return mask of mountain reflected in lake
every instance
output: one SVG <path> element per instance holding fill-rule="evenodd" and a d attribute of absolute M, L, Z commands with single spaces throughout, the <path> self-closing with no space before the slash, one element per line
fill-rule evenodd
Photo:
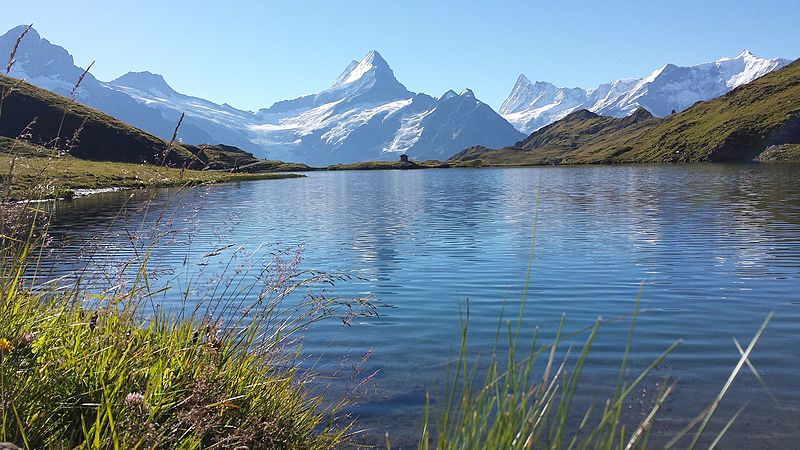
<path fill-rule="evenodd" d="M 681 415 L 656 420 L 651 443 L 678 430 L 714 398 L 739 357 L 732 338 L 747 342 L 770 310 L 776 315 L 751 359 L 793 418 L 800 414 L 800 369 L 795 364 L 800 341 L 800 183 L 797 165 L 699 165 L 685 166 L 617 166 L 308 173 L 308 178 L 234 184 L 190 189 L 109 193 L 55 204 L 51 230 L 56 242 L 41 267 L 56 276 L 84 268 L 100 273 L 133 255 L 132 235 L 162 236 L 152 253 L 163 275 L 156 281 L 178 287 L 200 270 L 221 277 L 222 265 L 200 265 L 208 253 L 226 245 L 292 251 L 302 247 L 302 269 L 351 274 L 352 280 L 335 285 L 330 294 L 369 297 L 382 306 L 379 318 L 358 320 L 347 326 L 333 320 L 311 328 L 304 344 L 310 366 L 324 375 L 372 350 L 365 372 L 378 371 L 369 395 L 351 409 L 375 437 L 390 429 L 400 445 L 415 442 L 426 391 L 440 395 L 446 367 L 459 340 L 459 312 L 469 297 L 474 353 L 487 355 L 491 350 L 500 317 L 518 313 L 535 228 L 533 267 L 523 325 L 528 332 L 539 326 L 544 335 L 552 335 L 564 313 L 569 331 L 583 328 L 598 318 L 629 317 L 641 284 L 644 290 L 631 363 L 641 369 L 676 339 L 685 340 L 659 374 L 679 379 L 679 390 L 669 405 Z M 788 445 L 792 440 L 791 429 L 768 401 L 751 402 L 730 434 L 751 448 L 766 436 Z M 584 376 L 600 385 L 614 373 L 629 327 L 625 320 L 605 324 Z M 736 410 L 744 401 L 765 395 L 753 376 L 744 372 L 722 407 Z M 156 299 L 164 307 L 182 307 L 180 289 L 174 289 Z M 590 402 L 596 392 L 585 391 L 578 396 Z"/>

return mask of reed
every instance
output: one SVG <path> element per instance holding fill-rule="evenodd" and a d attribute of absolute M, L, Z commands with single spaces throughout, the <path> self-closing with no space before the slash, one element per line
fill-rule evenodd
<path fill-rule="evenodd" d="M 33 28 L 33 24 L 29 24 L 26 28 L 17 38 L 10 54 L 7 64 L 5 73 L 8 77 L 16 61 L 16 54 L 18 50 L 19 46 L 27 33 Z M 0 95 L 0 118 L 2 118 L 3 106 L 4 100 L 10 95 L 14 88 L 12 87 L 7 88 L 4 86 Z"/>
<path fill-rule="evenodd" d="M 541 449 L 642 449 L 647 447 L 651 428 L 664 403 L 675 391 L 677 381 L 664 379 L 656 383 L 657 392 L 649 408 L 637 422 L 624 415 L 625 407 L 633 402 L 634 393 L 654 374 L 654 370 L 681 345 L 680 339 L 670 345 L 646 367 L 631 377 L 629 363 L 644 285 L 637 295 L 615 385 L 598 388 L 610 392 L 599 410 L 596 401 L 588 406 L 575 402 L 575 391 L 587 384 L 582 377 L 594 343 L 603 326 L 610 321 L 599 318 L 590 326 L 567 334 L 564 315 L 552 342 L 540 343 L 538 328 L 524 341 L 521 330 L 535 248 L 537 215 L 534 220 L 530 257 L 519 314 L 515 320 L 499 321 L 492 354 L 487 363 L 469 353 L 469 301 L 462 317 L 462 329 L 458 356 L 449 371 L 443 406 L 434 410 L 427 396 L 418 449 Z M 744 365 L 749 365 L 769 394 L 774 397 L 748 359 L 772 317 L 770 312 L 744 351 L 736 341 L 741 357 L 719 394 L 707 408 L 666 444 L 666 449 L 679 445 L 692 449 L 703 443 L 711 448 L 717 445 L 745 408 L 738 409 L 714 435 L 709 429 L 710 421 Z M 577 348 L 567 344 L 582 335 L 586 335 L 582 345 Z M 786 415 L 776 398 L 773 404 Z M 693 431 L 693 435 L 687 443 L 687 435 Z"/>
<path fill-rule="evenodd" d="M 184 119 L 185 113 L 181 113 L 181 114 L 175 128 L 170 140 L 165 148 L 163 158 L 161 164 L 163 166 L 165 166 L 171 150 L 173 146 L 177 139 L 178 133 Z"/>
<path fill-rule="evenodd" d="M 74 102 L 81 84 L 95 63 L 94 60 L 82 73 L 77 80 L 71 91 L 69 99 Z M 61 142 L 61 134 L 66 117 L 69 110 L 65 109 L 63 113 L 55 136 L 52 144 L 52 148 L 58 151 L 62 148 L 60 146 Z M 85 124 L 85 118 L 84 121 L 76 130 L 73 135 L 72 142 L 77 142 L 79 135 Z M 67 148 L 69 148 L 69 140 L 68 143 Z"/>
<path fill-rule="evenodd" d="M 553 342 L 540 343 L 538 330 L 527 343 L 516 338 L 514 321 L 508 321 L 498 327 L 495 349 L 487 363 L 482 363 L 469 353 L 469 306 L 462 320 L 462 333 L 459 354 L 450 371 L 443 406 L 433 410 L 429 396 L 426 402 L 418 449 L 479 449 L 488 448 L 521 449 L 543 448 L 552 449 L 642 449 L 647 447 L 651 428 L 664 403 L 674 392 L 678 381 L 665 379 L 657 382 L 657 394 L 641 419 L 634 421 L 623 414 L 642 384 L 654 376 L 654 370 L 682 343 L 678 340 L 669 346 L 644 369 L 630 377 L 628 368 L 635 324 L 639 309 L 637 300 L 627 343 L 621 359 L 616 385 L 602 387 L 612 392 L 600 405 L 596 401 L 588 406 L 575 402 L 575 390 L 588 384 L 582 378 L 593 344 L 606 321 L 599 319 L 589 327 L 567 334 L 563 317 Z M 665 448 L 714 448 L 744 410 L 744 406 L 732 415 L 718 431 L 712 432 L 708 425 L 744 365 L 752 365 L 748 359 L 771 319 L 770 313 L 757 330 L 728 379 L 714 401 L 697 417 L 665 444 Z M 586 335 L 582 345 L 574 348 L 566 343 L 581 335 Z M 479 373 L 486 373 L 480 381 L 477 377 Z M 775 406 L 782 409 L 776 398 Z"/>
<path fill-rule="evenodd" d="M 198 298 L 191 287 L 206 282 L 202 273 L 188 279 L 181 294 L 185 307 L 174 311 L 158 308 L 153 300 L 168 287 L 155 287 L 156 272 L 149 251 L 169 234 L 163 217 L 139 231 L 157 230 L 150 238 L 131 238 L 135 256 L 121 265 L 117 274 L 104 274 L 113 285 L 98 291 L 96 283 L 106 277 L 83 271 L 68 282 L 38 278 L 38 255 L 47 250 L 47 213 L 32 204 L 20 205 L 28 219 L 15 236 L 0 235 L 0 418 L 0 441 L 11 441 L 25 448 L 254 448 L 325 449 L 339 447 L 353 436 L 352 421 L 343 414 L 344 400 L 331 401 L 307 389 L 307 373 L 300 368 L 301 335 L 311 324 L 324 319 L 375 312 L 365 299 L 343 299 L 294 294 L 342 280 L 339 276 L 298 271 L 297 264 L 274 255 L 266 261 L 241 247 L 224 247 L 206 255 L 206 260 L 229 257 L 222 263 L 236 269 L 226 279 L 219 278 L 204 296 Z"/>
<path fill-rule="evenodd" d="M 158 275 L 151 258 L 151 252 L 168 233 L 163 233 L 163 211 L 149 238 L 131 238 L 134 256 L 120 265 L 118 274 L 81 270 L 68 280 L 41 278 L 39 264 L 48 247 L 49 205 L 33 202 L 44 193 L 26 192 L 24 203 L 12 202 L 17 160 L 29 162 L 49 159 L 24 154 L 52 151 L 26 142 L 24 133 L 15 139 L 0 138 L 0 148 L 10 141 L 10 158 L 0 194 L 0 442 L 13 442 L 24 448 L 257 448 L 324 449 L 338 447 L 352 438 L 354 424 L 342 411 L 347 401 L 329 399 L 307 387 L 309 375 L 299 366 L 303 331 L 319 320 L 375 314 L 375 310 L 366 299 L 342 299 L 311 295 L 312 287 L 339 282 L 339 276 L 298 271 L 296 267 L 254 252 L 227 277 L 217 278 L 213 290 L 198 298 L 188 286 L 210 282 L 198 275 L 185 281 L 187 286 L 181 295 L 185 308 L 178 311 L 157 308 L 153 299 L 171 287 L 154 287 Z M 122 172 L 148 170 L 162 180 L 169 175 L 187 190 L 201 173 L 203 182 L 266 177 L 179 171 L 162 167 L 81 161 L 95 179 L 110 168 L 117 179 Z M 36 186 L 47 185 L 49 161 L 30 178 L 43 177 Z M 67 155 L 54 162 L 61 170 L 77 162 Z M 183 119 L 182 115 L 164 154 L 165 164 Z M 80 140 L 81 124 L 66 143 L 68 148 Z M 225 256 L 225 249 L 206 254 L 206 260 Z M 71 101 L 88 72 L 88 68 L 74 85 Z M 232 261 L 244 254 L 244 248 L 233 248 Z M 103 289 L 93 289 L 103 281 L 114 281 Z M 53 146 L 60 148 L 61 125 Z M 14 65 L 14 49 L 6 72 Z M 222 323 L 222 317 L 233 318 L 229 324 Z M 301 288 L 307 295 L 294 295 Z M 137 172 L 136 183 L 144 182 Z"/>

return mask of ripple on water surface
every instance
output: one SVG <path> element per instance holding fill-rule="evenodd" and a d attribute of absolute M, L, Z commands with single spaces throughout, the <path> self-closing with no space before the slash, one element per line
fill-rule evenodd
<path fill-rule="evenodd" d="M 458 341 L 459 312 L 469 297 L 474 352 L 489 354 L 500 314 L 517 315 L 537 216 L 534 260 L 523 329 L 539 328 L 551 336 L 564 312 L 569 330 L 584 327 L 597 317 L 612 318 L 629 316 L 641 283 L 645 283 L 634 351 L 633 364 L 642 368 L 677 338 L 685 340 L 660 373 L 680 378 L 679 390 L 653 436 L 657 440 L 681 427 L 685 419 L 699 413 L 718 391 L 739 357 L 731 339 L 747 342 L 770 310 L 777 314 L 751 359 L 793 417 L 798 417 L 800 370 L 794 362 L 800 345 L 800 187 L 797 165 L 733 165 L 586 167 L 310 173 L 307 178 L 232 184 L 179 191 L 109 193 L 57 204 L 52 229 L 59 245 L 43 265 L 58 275 L 87 265 L 96 272 L 113 273 L 114 263 L 132 255 L 131 235 L 165 235 L 153 252 L 163 282 L 179 286 L 201 270 L 210 283 L 221 276 L 219 265 L 202 265 L 206 254 L 233 242 L 251 249 L 266 244 L 270 250 L 302 248 L 302 268 L 349 273 L 356 278 L 335 288 L 336 295 L 368 295 L 389 305 L 378 319 L 359 320 L 349 328 L 330 322 L 311 329 L 304 345 L 317 369 L 326 372 L 373 349 L 366 372 L 378 370 L 375 392 L 352 410 L 380 437 L 388 428 L 400 443 L 414 441 L 426 391 L 441 389 L 446 364 Z M 774 447 L 790 446 L 796 439 L 750 375 L 744 372 L 723 407 L 726 418 L 744 401 L 752 401 L 728 439 L 743 446 L 758 447 L 761 438 L 770 437 Z M 604 327 L 584 376 L 596 385 L 612 379 L 629 325 L 614 321 Z M 179 293 L 172 291 L 160 300 L 166 305 L 179 302 Z M 102 237 L 87 246 L 88 238 Z"/>

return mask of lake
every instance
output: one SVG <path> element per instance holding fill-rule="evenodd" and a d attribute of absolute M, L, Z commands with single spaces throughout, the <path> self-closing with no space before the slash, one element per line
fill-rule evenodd
<path fill-rule="evenodd" d="M 528 334 L 538 327 L 545 338 L 553 335 L 564 313 L 569 332 L 591 325 L 599 316 L 610 320 L 602 328 L 585 373 L 581 401 L 590 401 L 602 386 L 613 384 L 640 286 L 643 290 L 632 355 L 632 367 L 642 369 L 678 338 L 684 341 L 653 376 L 677 378 L 679 387 L 653 429 L 652 441 L 662 443 L 711 403 L 740 357 L 732 339 L 747 344 L 771 310 L 776 314 L 750 358 L 790 419 L 800 417 L 800 194 L 800 164 L 727 165 L 677 165 L 314 172 L 305 178 L 230 184 L 190 189 L 108 193 L 55 204 L 52 224 L 53 248 L 41 266 L 55 276 L 87 267 L 90 273 L 107 275 L 101 283 L 115 284 L 116 263 L 132 256 L 131 234 L 164 234 L 153 252 L 160 276 L 153 282 L 176 286 L 156 299 L 163 307 L 179 307 L 186 281 L 201 271 L 208 280 L 222 279 L 227 264 L 204 264 L 208 254 L 229 244 L 270 253 L 285 251 L 287 261 L 300 249 L 300 268 L 348 274 L 353 277 L 327 290 L 328 295 L 368 296 L 381 306 L 378 318 L 357 318 L 346 325 L 336 319 L 311 327 L 305 340 L 306 364 L 322 375 L 336 374 L 333 393 L 364 377 L 377 371 L 352 410 L 368 430 L 364 440 L 378 442 L 387 430 L 396 444 L 414 444 L 427 391 L 435 403 L 441 396 L 448 364 L 459 345 L 460 314 L 470 299 L 470 353 L 489 356 L 501 314 L 514 319 L 519 310 L 532 248 L 533 261 L 522 328 Z M 800 438 L 746 367 L 721 405 L 714 432 L 744 403 L 749 404 L 721 445 L 760 448 L 790 447 Z M 204 287 L 199 283 L 188 288 L 193 292 Z"/>

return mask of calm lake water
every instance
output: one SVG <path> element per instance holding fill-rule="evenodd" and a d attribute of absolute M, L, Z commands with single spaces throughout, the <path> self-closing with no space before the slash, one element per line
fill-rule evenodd
<path fill-rule="evenodd" d="M 334 392 L 344 387 L 364 356 L 369 356 L 359 377 L 378 371 L 352 411 L 369 430 L 364 440 L 378 440 L 388 430 L 396 444 L 412 445 L 417 436 L 426 391 L 440 399 L 447 367 L 459 342 L 459 315 L 468 297 L 471 311 L 471 352 L 488 356 L 502 311 L 512 318 L 518 313 L 532 242 L 534 220 L 538 212 L 533 263 L 523 330 L 553 336 L 563 313 L 569 331 L 590 325 L 598 318 L 629 318 L 642 283 L 641 309 L 633 347 L 633 368 L 643 368 L 676 340 L 684 341 L 651 380 L 667 376 L 679 379 L 678 389 L 653 430 L 653 441 L 662 443 L 713 400 L 738 360 L 734 337 L 745 346 L 771 310 L 776 315 L 750 358 L 795 424 L 800 418 L 800 165 L 789 164 L 746 165 L 618 166 L 308 173 L 307 178 L 231 184 L 180 191 L 131 192 L 105 194 L 57 204 L 51 229 L 57 242 L 45 265 L 59 275 L 86 265 L 95 273 L 107 273 L 113 286 L 114 263 L 132 255 L 129 234 L 167 233 L 153 253 L 162 275 L 155 281 L 177 287 L 157 298 L 162 305 L 175 307 L 188 280 L 201 269 L 210 280 L 220 276 L 225 264 L 198 265 L 210 251 L 232 243 L 254 250 L 264 244 L 269 252 L 302 248 L 300 267 L 355 276 L 327 291 L 327 295 L 367 296 L 384 305 L 379 318 L 359 319 L 346 326 L 336 319 L 312 328 L 305 339 L 306 362 L 322 375 L 338 373 Z M 745 402 L 749 405 L 720 446 L 727 448 L 792 448 L 800 438 L 746 367 L 720 407 L 714 432 Z M 623 319 L 604 324 L 584 376 L 587 381 L 578 401 L 590 400 L 604 385 L 613 384 L 630 323 Z"/>

